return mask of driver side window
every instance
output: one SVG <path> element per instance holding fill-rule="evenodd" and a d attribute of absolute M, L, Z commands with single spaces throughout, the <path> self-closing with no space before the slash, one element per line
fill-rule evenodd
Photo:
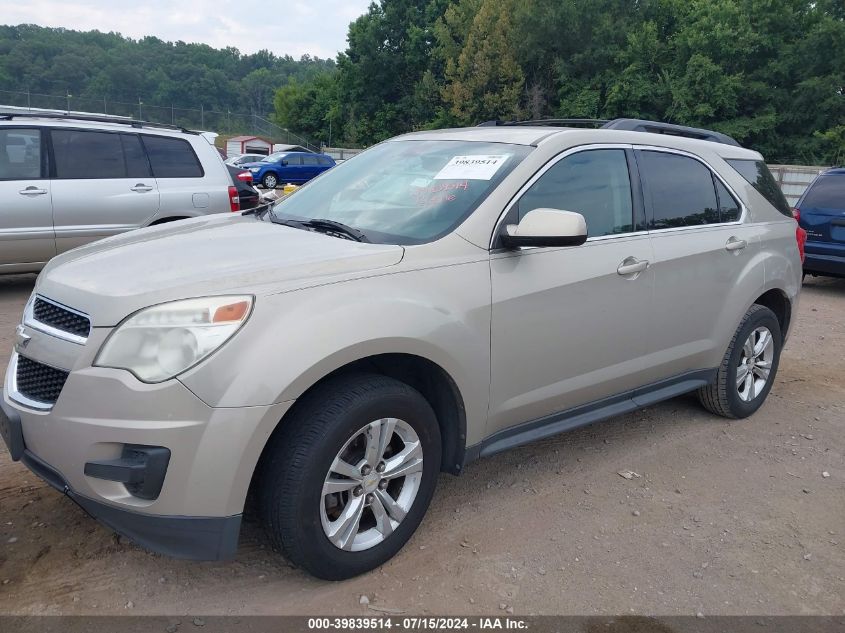
<path fill-rule="evenodd" d="M 586 220 L 589 237 L 627 233 L 634 230 L 632 195 L 627 160 L 623 149 L 597 149 L 575 153 L 557 162 L 536 181 L 523 195 L 517 203 L 519 221 L 529 211 L 539 208 L 550 208 L 581 213 Z"/>

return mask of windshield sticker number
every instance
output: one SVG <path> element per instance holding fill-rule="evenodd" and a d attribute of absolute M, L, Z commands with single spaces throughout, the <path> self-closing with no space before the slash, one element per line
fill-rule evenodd
<path fill-rule="evenodd" d="M 467 179 L 472 180 L 490 180 L 502 166 L 510 156 L 509 154 L 501 155 L 479 155 L 455 156 L 434 176 L 435 180 Z"/>

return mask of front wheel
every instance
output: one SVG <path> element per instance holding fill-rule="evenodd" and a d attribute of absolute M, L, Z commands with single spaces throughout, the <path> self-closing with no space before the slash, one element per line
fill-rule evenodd
<path fill-rule="evenodd" d="M 275 189 L 278 183 L 278 180 L 275 174 L 271 173 L 266 173 L 262 179 L 262 184 L 264 188 L 271 190 Z"/>
<path fill-rule="evenodd" d="M 408 385 L 384 376 L 370 374 L 336 377 L 304 397 L 268 448 L 259 483 L 260 511 L 273 543 L 295 564 L 323 579 L 341 580 L 369 571 L 395 556 L 419 525 L 432 498 L 441 462 L 440 432 L 434 413 L 425 398 Z"/>
<path fill-rule="evenodd" d="M 729 418 L 744 418 L 750 416 L 762 405 L 773 385 L 778 367 L 782 344 L 782 333 L 776 316 L 769 308 L 756 304 L 751 307 L 742 320 L 726 352 L 714 383 L 700 389 L 698 393 L 702 405 L 711 412 Z"/>

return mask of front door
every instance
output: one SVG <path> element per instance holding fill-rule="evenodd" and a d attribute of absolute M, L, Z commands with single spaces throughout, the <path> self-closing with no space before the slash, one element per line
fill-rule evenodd
<path fill-rule="evenodd" d="M 0 257 L 0 271 L 3 266 L 31 264 L 37 266 L 46 262 L 56 254 L 54 237 L 50 181 L 47 177 L 47 162 L 41 132 L 37 129 L 17 127 L 2 127 L 0 131 L 0 201 Z"/>
<path fill-rule="evenodd" d="M 627 147 L 595 146 L 566 153 L 548 166 L 520 196 L 507 215 L 512 224 L 533 208 L 551 208 L 582 213 L 587 221 L 588 240 L 583 246 L 558 248 L 524 248 L 517 251 L 495 250 L 491 257 L 492 304 L 491 361 L 491 405 L 487 434 L 642 386 L 639 371 L 647 351 L 646 337 L 654 280 L 650 266 L 652 252 L 648 234 L 638 230 L 643 221 L 642 202 L 633 154 Z"/>
<path fill-rule="evenodd" d="M 158 185 L 152 175 L 147 155 L 137 134 L 68 129 L 53 129 L 51 133 L 55 166 L 52 188 L 57 251 L 61 253 L 86 243 L 123 232 L 143 225 L 158 212 L 160 201 Z"/>

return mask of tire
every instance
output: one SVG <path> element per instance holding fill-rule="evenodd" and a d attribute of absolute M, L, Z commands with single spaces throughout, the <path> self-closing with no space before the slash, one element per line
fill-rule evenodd
<path fill-rule="evenodd" d="M 266 189 L 272 190 L 276 188 L 278 184 L 278 178 L 275 174 L 271 173 L 266 173 L 262 179 L 262 186 Z"/>
<path fill-rule="evenodd" d="M 370 571 L 390 559 L 402 548 L 421 522 L 433 495 L 440 467 L 441 451 L 439 426 L 431 406 L 419 392 L 402 382 L 376 374 L 354 374 L 331 379 L 299 400 L 280 431 L 273 436 L 266 450 L 258 480 L 258 510 L 272 543 L 293 564 L 322 579 L 342 580 Z M 421 452 L 421 471 L 387 480 L 393 465 L 381 475 L 374 470 L 351 486 L 352 480 L 335 470 L 339 458 L 343 457 L 342 465 L 355 464 L 362 473 L 368 464 L 355 459 L 355 452 L 367 447 L 374 426 L 391 420 L 396 423 L 384 435 L 391 440 L 377 468 L 405 459 L 401 455 Z M 330 532 L 358 507 L 364 507 L 355 526 L 356 534 L 344 541 L 342 530 L 331 541 Z M 386 509 L 392 505 L 385 495 L 391 495 L 393 511 L 402 503 L 404 516 L 394 526 L 394 515 Z M 344 492 L 326 493 L 324 487 L 339 482 L 347 488 Z M 366 450 L 361 458 L 369 463 Z"/>
<path fill-rule="evenodd" d="M 698 390 L 698 397 L 703 406 L 712 413 L 728 418 L 740 419 L 750 416 L 763 404 L 776 378 L 782 345 L 782 335 L 777 317 L 768 307 L 755 304 L 746 313 L 731 341 L 720 365 L 715 382 Z M 746 360 L 749 356 L 746 343 L 754 333 L 754 350 L 762 344 L 762 339 L 757 336 L 763 329 L 771 335 L 771 348 L 767 354 L 762 346 L 760 356 L 751 355 L 753 362 Z M 764 383 L 760 383 L 760 376 L 765 369 L 769 369 Z M 745 372 L 745 377 L 740 376 L 740 372 Z"/>

